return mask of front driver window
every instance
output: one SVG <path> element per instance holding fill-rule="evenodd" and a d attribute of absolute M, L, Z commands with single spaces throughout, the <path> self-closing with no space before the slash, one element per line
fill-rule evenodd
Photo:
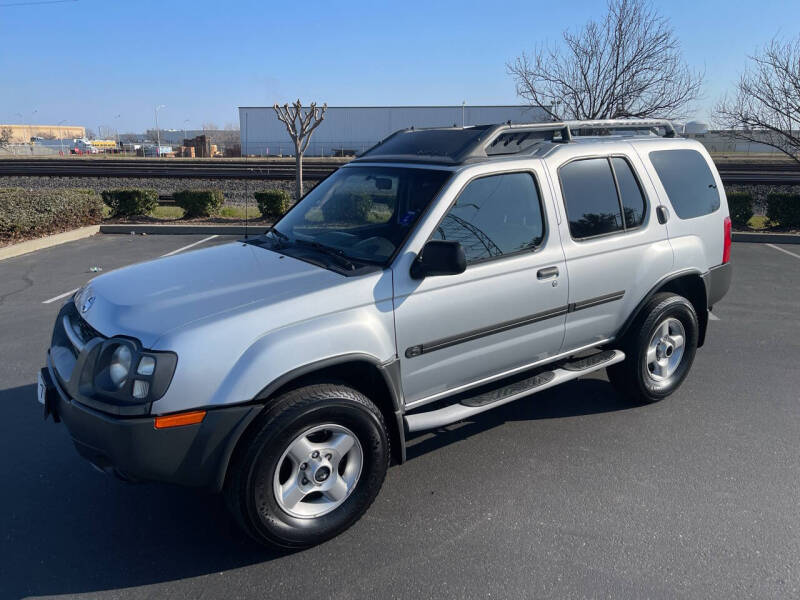
<path fill-rule="evenodd" d="M 544 225 L 539 194 L 534 178 L 530 173 L 508 173 L 482 177 L 469 183 L 459 196 L 450 210 L 438 226 L 433 238 L 441 240 L 454 240 L 460 242 L 464 248 L 468 264 L 535 248 L 542 243 L 544 232 Z"/>

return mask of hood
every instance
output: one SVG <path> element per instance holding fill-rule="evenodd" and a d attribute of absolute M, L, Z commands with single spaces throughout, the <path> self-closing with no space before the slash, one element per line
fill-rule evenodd
<path fill-rule="evenodd" d="M 91 294 L 95 298 L 83 316 L 91 326 L 106 336 L 127 335 L 139 339 L 145 347 L 151 347 L 164 333 L 201 319 L 249 305 L 260 307 L 343 283 L 346 278 L 317 266 L 259 247 L 239 242 L 235 242 L 145 262 L 103 274 L 90 282 Z"/>

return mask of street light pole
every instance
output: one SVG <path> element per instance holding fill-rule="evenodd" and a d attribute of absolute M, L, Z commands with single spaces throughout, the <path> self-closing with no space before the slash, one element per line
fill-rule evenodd
<path fill-rule="evenodd" d="M 158 122 L 158 111 L 161 109 L 166 108 L 166 105 L 159 105 L 155 107 L 155 121 L 157 137 L 157 144 L 156 153 L 158 158 L 160 158 L 160 132 Z"/>
<path fill-rule="evenodd" d="M 121 117 L 121 114 L 117 114 L 114 119 L 115 123 L 116 144 L 117 144 L 118 150 L 119 152 L 120 141 L 118 128 L 118 124 L 117 120 Z"/>
<path fill-rule="evenodd" d="M 63 130 L 59 129 L 60 148 L 61 148 L 60 152 L 62 157 L 64 156 L 63 139 Z M 66 122 L 66 119 L 61 121 L 58 124 L 59 128 Z"/>

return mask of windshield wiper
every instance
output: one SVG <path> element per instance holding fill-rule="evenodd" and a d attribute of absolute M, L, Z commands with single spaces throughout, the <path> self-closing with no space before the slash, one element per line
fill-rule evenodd
<path fill-rule="evenodd" d="M 340 264 L 349 270 L 355 270 L 356 268 L 355 264 L 347 258 L 346 254 L 341 250 L 337 248 L 325 245 L 316 241 L 310 241 L 299 239 L 295 239 L 295 243 L 302 245 L 311 247 L 320 251 L 338 260 Z"/>

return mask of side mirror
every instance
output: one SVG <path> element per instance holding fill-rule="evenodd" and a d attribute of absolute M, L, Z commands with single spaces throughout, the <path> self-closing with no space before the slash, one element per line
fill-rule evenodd
<path fill-rule="evenodd" d="M 425 245 L 422 251 L 412 265 L 410 273 L 413 279 L 422 279 L 428 276 L 451 275 L 463 273 L 466 268 L 466 258 L 464 250 L 460 243 L 456 241 L 438 240 L 430 240 Z"/>

